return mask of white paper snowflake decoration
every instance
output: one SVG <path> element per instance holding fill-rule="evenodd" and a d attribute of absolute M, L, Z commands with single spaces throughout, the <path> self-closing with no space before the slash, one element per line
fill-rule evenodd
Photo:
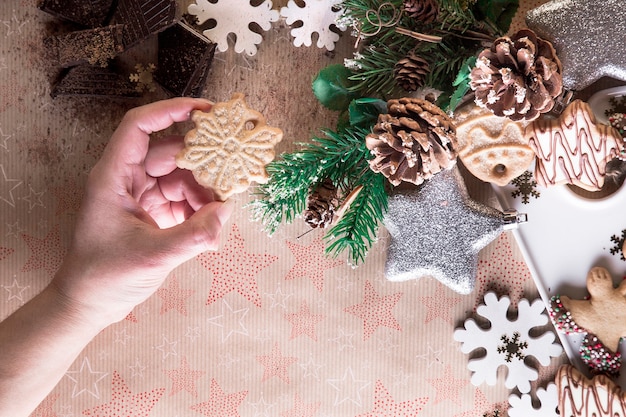
<path fill-rule="evenodd" d="M 473 318 L 465 321 L 463 329 L 457 329 L 454 333 L 454 339 L 462 343 L 461 348 L 462 352 L 467 353 L 482 348 L 486 350 L 485 356 L 468 361 L 468 367 L 473 373 L 471 379 L 472 384 L 477 386 L 484 382 L 493 386 L 497 381 L 497 371 L 500 366 L 505 366 L 508 370 L 504 385 L 509 389 L 517 388 L 521 393 L 528 393 L 530 389 L 530 382 L 538 379 L 538 372 L 525 363 L 525 357 L 532 356 L 543 366 L 548 365 L 551 357 L 560 356 L 563 347 L 554 342 L 556 338 L 555 333 L 548 331 L 537 337 L 532 337 L 528 334 L 533 328 L 547 324 L 549 320 L 548 315 L 544 313 L 545 307 L 542 301 L 538 299 L 531 304 L 525 298 L 518 303 L 518 317 L 513 320 L 508 320 L 507 313 L 511 300 L 505 296 L 499 299 L 494 292 L 487 292 L 484 297 L 484 303 L 477 308 L 477 313 L 490 321 L 490 327 L 486 329 L 481 328 Z"/>
<path fill-rule="evenodd" d="M 558 394 L 556 384 L 550 382 L 546 389 L 541 388 L 537 389 L 536 395 L 540 403 L 539 409 L 533 406 L 532 399 L 530 394 L 523 394 L 520 396 L 513 394 L 509 397 L 509 404 L 510 406 L 507 413 L 509 417 L 558 417 L 560 414 L 558 410 Z"/>
<path fill-rule="evenodd" d="M 249 28 L 249 24 L 254 22 L 265 31 L 271 29 L 272 22 L 277 22 L 280 16 L 278 10 L 273 10 L 271 0 L 266 0 L 257 6 L 253 6 L 249 0 L 218 0 L 214 3 L 204 0 L 198 0 L 188 6 L 188 13 L 196 17 L 198 25 L 213 19 L 216 23 L 214 27 L 203 31 L 203 35 L 216 44 L 219 51 L 223 52 L 228 49 L 228 37 L 232 32 L 236 37 L 234 48 L 236 53 L 244 52 L 252 57 L 257 51 L 257 45 L 262 42 L 263 37 Z"/>
<path fill-rule="evenodd" d="M 301 26 L 292 28 L 290 32 L 294 38 L 293 42 L 294 46 L 299 47 L 303 45 L 307 46 L 311 46 L 314 32 L 318 35 L 316 46 L 319 48 L 325 48 L 330 51 L 335 48 L 335 44 L 339 39 L 339 35 L 330 29 L 334 26 L 343 31 L 347 28 L 343 25 L 339 24 L 338 20 L 344 12 L 340 5 L 343 0 L 304 0 L 304 7 L 300 7 L 294 0 L 289 0 L 287 6 L 281 8 L 280 13 L 288 25 L 292 25 L 296 22 L 301 22 Z"/>

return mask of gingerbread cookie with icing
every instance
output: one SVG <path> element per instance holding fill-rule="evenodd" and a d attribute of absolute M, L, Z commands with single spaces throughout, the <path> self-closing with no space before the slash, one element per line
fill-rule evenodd
<path fill-rule="evenodd" d="M 559 118 L 555 119 L 538 119 L 525 128 L 525 135 L 537 156 L 535 168 L 535 178 L 538 184 L 545 186 L 549 186 L 561 184 L 572 184 L 589 191 L 597 191 L 603 188 L 607 162 L 618 156 L 624 147 L 622 138 L 618 131 L 610 126 L 598 123 L 589 105 L 581 100 L 575 100 L 568 105 Z"/>
<path fill-rule="evenodd" d="M 602 267 L 594 267 L 589 272 L 586 279 L 589 297 L 581 300 L 572 299 L 566 296 L 555 296 L 551 298 L 550 315 L 558 330 L 568 333 L 587 333 L 580 347 L 581 359 L 596 373 L 605 373 L 611 375 L 618 375 L 621 364 L 621 355 L 619 351 L 619 345 L 622 337 L 626 337 L 626 280 L 622 280 L 618 286 L 614 287 L 612 278 L 608 270 Z"/>
<path fill-rule="evenodd" d="M 214 104 L 209 113 L 196 110 L 192 113 L 191 118 L 196 127 L 187 133 L 184 140 L 186 146 L 176 157 L 177 167 L 191 170 L 197 182 L 203 186 L 212 189 L 220 200 L 225 200 L 234 194 L 246 191 L 252 182 L 265 183 L 269 177 L 264 167 L 275 158 L 275 145 L 282 140 L 283 132 L 277 128 L 267 126 L 264 115 L 248 107 L 242 94 L 237 93 L 227 102 Z"/>

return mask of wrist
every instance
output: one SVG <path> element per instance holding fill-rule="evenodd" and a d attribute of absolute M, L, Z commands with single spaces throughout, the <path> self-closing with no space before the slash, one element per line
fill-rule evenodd
<path fill-rule="evenodd" d="M 57 312 L 61 316 L 68 326 L 77 327 L 81 327 L 93 337 L 105 328 L 120 320 L 100 311 L 94 306 L 70 296 L 58 282 L 56 277 L 52 281 L 42 292 L 40 296 L 46 298 L 50 304 L 52 309 Z"/>

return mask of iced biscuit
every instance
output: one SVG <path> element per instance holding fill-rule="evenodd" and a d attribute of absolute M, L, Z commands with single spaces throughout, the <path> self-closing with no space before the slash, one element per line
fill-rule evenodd
<path fill-rule="evenodd" d="M 598 191 L 603 187 L 607 163 L 619 155 L 624 146 L 622 138 L 618 131 L 610 126 L 598 123 L 589 105 L 581 100 L 574 100 L 566 108 L 558 119 L 538 119 L 526 127 L 525 134 L 530 145 L 534 150 L 537 156 L 537 162 L 535 168 L 535 178 L 538 184 L 545 186 L 550 186 L 562 184 L 572 184 L 589 191 Z"/>
<path fill-rule="evenodd" d="M 475 176 L 481 180 L 503 186 L 522 174 L 530 165 L 534 159 L 535 155 L 524 135 L 523 128 L 521 122 L 515 122 L 506 117 L 500 117 L 495 115 L 490 111 L 480 108 L 472 103 L 464 107 L 455 117 L 457 125 L 457 136 L 459 144 L 459 157 L 467 169 Z"/>
<path fill-rule="evenodd" d="M 249 108 L 245 102 L 243 94 L 237 93 L 227 102 L 214 104 L 209 113 L 194 110 L 191 117 L 196 127 L 187 133 L 184 140 L 186 146 L 176 157 L 177 167 L 192 170 L 197 182 L 203 186 L 212 189 L 220 200 L 225 200 L 234 194 L 246 191 L 252 182 L 265 183 L 269 177 L 264 167 L 275 158 L 274 146 L 282 140 L 283 133 L 280 129 L 268 126 L 262 114 Z"/>
<path fill-rule="evenodd" d="M 557 329 L 565 333 L 586 333 L 580 348 L 581 358 L 591 369 L 595 373 L 605 373 L 613 376 L 618 374 L 621 366 L 621 355 L 619 351 L 620 339 L 626 336 L 626 280 L 622 280 L 616 289 L 610 274 L 604 267 L 594 267 L 589 272 L 586 279 L 589 297 L 581 300 L 572 299 L 566 296 L 555 296 L 551 298 L 550 315 Z"/>
<path fill-rule="evenodd" d="M 571 365 L 564 365 L 559 368 L 555 379 L 558 395 L 558 409 L 561 417 L 610 417 L 626 415 L 626 395 L 619 386 L 609 378 L 603 375 L 596 375 L 591 380 Z"/>

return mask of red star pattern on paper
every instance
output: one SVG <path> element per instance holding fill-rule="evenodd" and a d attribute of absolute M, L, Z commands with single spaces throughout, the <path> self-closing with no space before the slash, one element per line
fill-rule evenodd
<path fill-rule="evenodd" d="M 473 407 L 469 410 L 458 414 L 455 414 L 454 417 L 476 417 L 477 413 L 480 415 L 484 414 L 488 415 L 492 415 L 495 410 L 499 410 L 501 415 L 505 415 L 504 410 L 508 410 L 508 402 L 494 403 L 490 402 L 485 395 L 480 389 L 476 389 L 475 391 Z"/>
<path fill-rule="evenodd" d="M 292 325 L 292 331 L 289 339 L 293 339 L 301 335 L 308 335 L 312 340 L 317 341 L 316 328 L 317 324 L 324 320 L 325 316 L 321 315 L 313 314 L 305 301 L 300 305 L 300 309 L 297 313 L 284 314 L 284 316 Z"/>
<path fill-rule="evenodd" d="M 428 323 L 437 318 L 453 325 L 455 318 L 453 314 L 453 307 L 460 303 L 463 299 L 457 295 L 450 297 L 447 294 L 451 293 L 458 294 L 443 285 L 437 283 L 434 295 L 430 296 L 422 296 L 418 298 L 427 309 L 427 314 L 424 323 Z"/>
<path fill-rule="evenodd" d="M 138 323 L 138 319 L 134 311 L 131 311 L 125 318 L 126 321 L 129 321 L 134 323 Z"/>
<path fill-rule="evenodd" d="M 58 417 L 57 413 L 53 409 L 56 402 L 60 395 L 58 394 L 51 394 L 43 400 L 29 417 Z"/>
<path fill-rule="evenodd" d="M 226 244 L 222 250 L 214 252 L 207 252 L 199 255 L 198 259 L 205 268 L 213 273 L 211 288 L 207 300 L 207 305 L 214 302 L 230 292 L 235 291 L 257 306 L 261 308 L 261 300 L 256 279 L 257 273 L 277 260 L 276 256 L 268 254 L 256 254 L 245 251 L 244 246 L 244 241 L 237 226 L 233 224 L 232 229 Z"/>
<path fill-rule="evenodd" d="M 297 393 L 295 395 L 293 408 L 282 412 L 280 417 L 315 417 L 321 406 L 321 402 L 311 403 L 304 403 Z"/>
<path fill-rule="evenodd" d="M 198 370 L 192 370 L 189 365 L 186 358 L 182 356 L 180 366 L 178 369 L 170 370 L 165 370 L 165 372 L 172 381 L 172 386 L 170 396 L 175 394 L 183 390 L 187 391 L 195 397 L 197 397 L 197 392 L 196 381 L 203 376 L 206 372 Z"/>
<path fill-rule="evenodd" d="M 486 292 L 493 291 L 500 297 L 506 294 L 511 300 L 511 307 L 516 308 L 518 303 L 523 297 L 523 287 L 524 283 L 532 279 L 530 272 L 526 264 L 522 261 L 515 258 L 512 250 L 510 238 L 508 233 L 502 233 L 496 241 L 494 252 L 491 255 L 479 260 L 477 270 L 477 281 L 478 287 L 477 292 L 475 309 Z"/>
<path fill-rule="evenodd" d="M 22 269 L 23 273 L 36 270 L 43 269 L 50 275 L 54 275 L 60 266 L 62 262 L 65 251 L 61 244 L 60 229 L 58 223 L 50 230 L 46 236 L 42 239 L 25 234 L 21 235 L 32 253 L 30 257 Z"/>
<path fill-rule="evenodd" d="M 437 391 L 436 397 L 433 403 L 437 404 L 444 400 L 449 400 L 460 406 L 462 405 L 460 400 L 464 397 L 459 392 L 470 383 L 469 379 L 455 379 L 452 374 L 452 369 L 450 366 L 446 366 L 442 377 L 434 379 L 426 379 Z"/>
<path fill-rule="evenodd" d="M 57 206 L 55 214 L 58 216 L 64 213 L 75 213 L 79 211 L 83 193 L 83 189 L 77 186 L 75 180 L 70 178 L 66 180 L 63 186 L 55 187 L 52 188 L 52 193 L 57 201 Z"/>
<path fill-rule="evenodd" d="M 186 304 L 187 300 L 196 292 L 193 290 L 187 290 L 181 288 L 176 276 L 172 276 L 167 283 L 167 287 L 163 286 L 157 290 L 157 294 L 162 300 L 160 314 L 164 314 L 171 310 L 175 310 L 184 316 L 188 315 Z"/>
<path fill-rule="evenodd" d="M 382 381 L 377 380 L 375 385 L 374 400 L 374 409 L 368 413 L 359 415 L 356 417 L 412 417 L 418 415 L 428 401 L 428 397 L 419 398 L 412 400 L 401 402 L 396 402 L 392 397 L 387 388 L 383 385 Z"/>
<path fill-rule="evenodd" d="M 248 393 L 248 391 L 242 391 L 230 394 L 225 394 L 215 379 L 211 379 L 210 396 L 209 401 L 194 405 L 190 408 L 208 417 L 221 416 L 236 417 L 240 416 L 238 409 L 241 404 Z"/>
<path fill-rule="evenodd" d="M 364 298 L 362 303 L 345 308 L 344 311 L 363 319 L 364 323 L 364 340 L 368 339 L 378 327 L 383 326 L 398 330 L 401 330 L 399 323 L 393 315 L 392 310 L 398 302 L 403 293 L 395 293 L 391 295 L 387 295 L 381 296 L 377 294 L 372 284 L 366 280 Z"/>
<path fill-rule="evenodd" d="M 291 382 L 288 373 L 288 367 L 292 364 L 297 361 L 297 357 L 291 357 L 283 356 L 279 348 L 278 343 L 275 343 L 274 347 L 269 355 L 257 356 L 257 361 L 261 363 L 264 367 L 264 371 L 262 381 L 265 381 L 274 376 L 279 378 L 288 384 Z"/>
<path fill-rule="evenodd" d="M 306 246 L 300 245 L 294 242 L 286 241 L 286 244 L 296 258 L 296 264 L 293 266 L 285 277 L 285 280 L 291 280 L 302 277 L 308 277 L 319 292 L 323 292 L 324 282 L 324 275 L 326 270 L 343 264 L 343 261 L 331 258 L 323 252 L 325 247 L 322 237 L 317 237 L 310 245 Z"/>
<path fill-rule="evenodd" d="M 165 388 L 160 388 L 150 391 L 133 394 L 128 387 L 117 371 L 113 371 L 111 399 L 109 403 L 100 405 L 90 409 L 85 410 L 81 413 L 86 416 L 103 417 L 118 417 L 122 416 L 143 417 L 148 417 L 152 409 L 165 392 Z"/>
<path fill-rule="evenodd" d="M 13 248 L 4 247 L 0 247 L 0 260 L 3 260 L 15 252 Z"/>

